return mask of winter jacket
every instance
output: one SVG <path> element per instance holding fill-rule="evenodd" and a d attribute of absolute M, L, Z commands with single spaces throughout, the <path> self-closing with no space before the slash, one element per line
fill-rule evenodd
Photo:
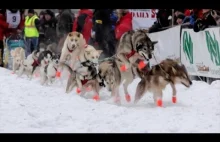
<path fill-rule="evenodd" d="M 128 13 L 122 17 L 116 24 L 115 31 L 115 36 L 118 41 L 124 33 L 130 30 L 132 30 L 132 14 L 130 13 Z"/>
<path fill-rule="evenodd" d="M 41 26 L 43 30 L 43 32 L 46 38 L 49 39 L 54 42 L 56 41 L 56 28 L 57 20 L 53 17 L 48 21 L 45 20 L 45 18 L 41 24 Z"/>
<path fill-rule="evenodd" d="M 62 37 L 64 35 L 70 32 L 72 32 L 73 22 L 74 18 L 73 20 L 73 15 L 69 9 L 63 9 L 63 10 L 59 16 L 58 17 L 57 29 L 58 31 L 57 30 L 58 35 Z"/>
<path fill-rule="evenodd" d="M 111 31 L 112 29 L 112 25 L 111 16 L 112 10 L 108 9 L 95 9 L 94 13 L 93 14 L 93 30 L 95 33 L 95 40 L 97 43 L 101 43 L 106 42 L 112 39 Z"/>
<path fill-rule="evenodd" d="M 11 33 L 17 33 L 18 28 L 19 29 L 22 30 L 24 26 L 24 18 L 22 16 L 22 11 L 21 14 L 21 19 L 20 23 L 17 28 L 8 28 L 9 25 L 6 21 L 7 17 L 6 19 L 6 15 L 5 11 L 3 12 L 1 12 L 0 15 L 0 41 L 2 41 L 5 35 L 6 37 L 10 36 Z M 18 11 L 13 11 L 16 12 Z"/>
<path fill-rule="evenodd" d="M 78 16 L 75 20 L 73 25 L 73 29 L 71 30 L 76 31 L 82 33 L 82 34 L 84 37 L 87 43 L 88 43 L 90 38 L 91 38 L 91 32 L 93 23 L 92 22 L 93 15 L 93 11 L 92 11 L 88 9 L 81 9 L 78 14 Z"/>

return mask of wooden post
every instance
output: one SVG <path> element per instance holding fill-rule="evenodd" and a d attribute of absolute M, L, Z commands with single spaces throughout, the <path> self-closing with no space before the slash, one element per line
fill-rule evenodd
<path fill-rule="evenodd" d="M 174 21 L 175 23 L 174 18 L 174 9 L 172 9 L 172 28 L 174 25 Z"/>

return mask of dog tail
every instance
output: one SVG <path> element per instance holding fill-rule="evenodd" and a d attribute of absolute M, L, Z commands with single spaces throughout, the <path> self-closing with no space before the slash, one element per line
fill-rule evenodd
<path fill-rule="evenodd" d="M 65 63 L 60 63 L 61 68 L 62 67 L 65 67 L 70 73 L 71 74 L 75 73 L 74 72 L 74 71 L 70 66 Z"/>

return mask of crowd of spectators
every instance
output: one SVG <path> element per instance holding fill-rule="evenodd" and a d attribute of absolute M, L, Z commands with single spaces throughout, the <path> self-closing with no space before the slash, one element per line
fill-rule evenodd
<path fill-rule="evenodd" d="M 172 9 L 159 9 L 157 13 L 157 19 L 155 23 L 148 29 L 149 33 L 156 32 L 167 29 L 168 28 L 177 25 L 183 25 L 188 28 L 192 28 L 195 32 L 198 32 L 203 30 L 211 26 L 219 26 L 220 24 L 220 11 L 217 9 L 174 9 L 174 13 L 173 15 Z"/>

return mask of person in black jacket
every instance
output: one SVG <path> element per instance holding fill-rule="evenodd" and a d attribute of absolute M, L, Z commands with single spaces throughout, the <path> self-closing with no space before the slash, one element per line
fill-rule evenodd
<path fill-rule="evenodd" d="M 58 46 L 58 52 L 61 53 L 62 48 L 66 37 L 69 32 L 72 32 L 73 22 L 74 24 L 74 19 L 73 14 L 70 9 L 59 9 L 59 15 L 55 18 L 57 18 L 57 28 L 56 32 L 57 30 Z"/>
<path fill-rule="evenodd" d="M 217 24 L 215 18 L 213 17 L 213 13 L 214 11 L 210 9 L 203 13 L 203 17 L 201 18 L 197 18 L 193 27 L 194 32 L 198 32 L 203 30 L 209 27 L 210 26 L 217 26 Z"/>
<path fill-rule="evenodd" d="M 50 10 L 46 10 L 44 14 L 44 16 L 43 20 L 41 24 L 41 26 L 43 30 L 44 35 L 44 39 L 43 42 L 47 45 L 48 45 L 55 42 L 56 44 L 57 42 L 56 29 L 57 23 L 57 19 L 55 17 L 54 13 Z"/>
<path fill-rule="evenodd" d="M 116 42 L 114 30 L 115 24 L 115 22 L 118 20 L 114 18 L 112 18 L 114 13 L 114 9 L 95 9 L 94 13 L 93 14 L 93 33 L 94 31 L 93 39 L 94 37 L 93 41 L 96 43 L 98 43 L 98 48 L 102 50 L 103 50 L 103 52 L 100 58 L 104 58 L 113 56 L 115 54 L 115 50 Z M 101 20 L 102 22 L 101 24 L 96 22 L 96 20 Z"/>
<path fill-rule="evenodd" d="M 172 10 L 170 9 L 159 9 L 159 11 L 157 13 L 157 21 L 152 25 L 153 26 L 149 28 L 149 33 L 158 32 L 162 30 L 162 28 L 170 26 L 170 20 L 168 19 L 170 15 L 171 17 L 172 15 Z"/>
<path fill-rule="evenodd" d="M 74 20 L 73 15 L 70 9 L 59 9 L 59 14 L 57 18 L 57 32 L 59 37 L 62 37 L 70 32 L 72 32 L 72 29 Z"/>

